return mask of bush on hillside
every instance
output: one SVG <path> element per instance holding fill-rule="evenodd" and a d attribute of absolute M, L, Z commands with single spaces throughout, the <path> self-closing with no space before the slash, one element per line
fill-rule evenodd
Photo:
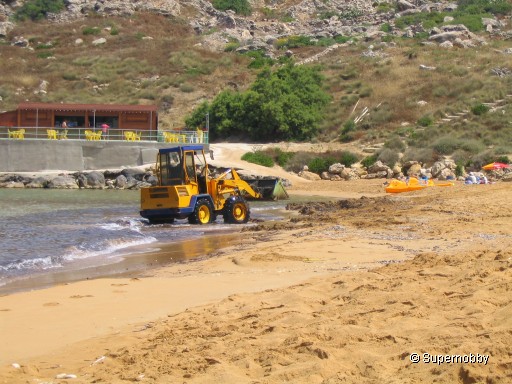
<path fill-rule="evenodd" d="M 406 146 L 404 142 L 397 136 L 393 136 L 387 140 L 384 144 L 384 148 L 385 148 L 399 152 L 403 152 L 406 148 Z"/>
<path fill-rule="evenodd" d="M 377 160 L 377 158 L 378 158 L 376 154 L 373 154 L 373 155 L 365 157 L 362 161 L 361 159 L 361 165 L 366 168 L 368 168 L 374 164 Z"/>
<path fill-rule="evenodd" d="M 64 9 L 64 0 L 29 0 L 24 3 L 16 12 L 14 16 L 16 20 L 20 20 L 21 21 L 29 19 L 34 21 L 41 20 L 47 17 L 47 13 L 58 13 Z"/>
<path fill-rule="evenodd" d="M 331 159 L 324 158 L 320 157 L 315 157 L 307 164 L 309 171 L 315 173 L 320 174 L 324 172 L 328 171 L 330 165 L 334 163 L 335 162 Z"/>
<path fill-rule="evenodd" d="M 231 10 L 235 12 L 236 14 L 241 15 L 247 16 L 251 15 L 252 11 L 250 4 L 247 0 L 212 0 L 212 4 L 217 10 L 224 11 Z"/>
<path fill-rule="evenodd" d="M 305 165 L 307 165 L 315 156 L 313 153 L 300 151 L 295 153 L 293 157 L 288 160 L 284 168 L 288 171 L 298 173 L 302 171 Z"/>
<path fill-rule="evenodd" d="M 254 152 L 249 152 L 244 154 L 241 158 L 242 160 L 267 167 L 271 167 L 275 165 L 273 160 L 270 156 L 265 153 L 261 151 L 256 151 Z"/>
<path fill-rule="evenodd" d="M 434 122 L 432 117 L 428 115 L 426 115 L 421 117 L 420 117 L 417 122 L 418 125 L 423 127 L 427 127 L 432 125 L 433 123 Z"/>
<path fill-rule="evenodd" d="M 387 165 L 390 167 L 392 167 L 398 162 L 399 158 L 397 151 L 392 149 L 385 148 L 383 149 L 382 149 L 378 155 L 378 160 Z"/>
<path fill-rule="evenodd" d="M 483 104 L 478 104 L 478 105 L 473 106 L 471 110 L 474 115 L 482 115 L 488 112 L 489 111 L 489 107 Z"/>
<path fill-rule="evenodd" d="M 322 89 L 323 77 L 320 73 L 320 68 L 307 66 L 296 66 L 291 63 L 287 63 L 274 72 L 268 67 L 263 70 L 248 90 L 244 92 L 223 91 L 210 103 L 206 102 L 200 105 L 185 121 L 187 126 L 194 127 L 204 121 L 205 114 L 209 111 L 212 140 L 216 138 L 226 138 L 232 135 L 245 136 L 260 142 L 268 141 L 295 140 L 301 141 L 311 139 L 317 132 L 319 124 L 323 116 L 322 112 L 330 100 L 330 96 Z"/>
<path fill-rule="evenodd" d="M 450 136 L 445 136 L 447 137 L 442 137 L 436 140 L 433 145 L 433 148 L 438 154 L 443 155 L 448 155 L 452 154 L 455 150 L 460 148 L 460 142 L 459 140 L 455 138 Z"/>

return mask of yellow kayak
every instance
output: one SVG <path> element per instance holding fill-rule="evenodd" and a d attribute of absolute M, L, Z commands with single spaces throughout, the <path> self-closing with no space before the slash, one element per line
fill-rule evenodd
<path fill-rule="evenodd" d="M 391 181 L 385 189 L 386 193 L 399 193 L 413 191 L 417 190 L 421 190 L 428 187 L 438 186 L 443 187 L 449 186 L 453 186 L 454 184 L 450 182 L 440 183 L 435 184 L 432 180 L 420 180 L 412 176 L 408 181 L 404 181 L 395 179 L 391 180 Z"/>

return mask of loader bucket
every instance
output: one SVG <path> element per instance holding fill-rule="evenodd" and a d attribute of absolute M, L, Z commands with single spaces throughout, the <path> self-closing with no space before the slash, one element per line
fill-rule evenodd
<path fill-rule="evenodd" d="M 289 196 L 285 188 L 281 179 L 277 178 L 270 179 L 244 179 L 253 189 L 261 194 L 261 200 L 285 200 L 289 198 Z"/>

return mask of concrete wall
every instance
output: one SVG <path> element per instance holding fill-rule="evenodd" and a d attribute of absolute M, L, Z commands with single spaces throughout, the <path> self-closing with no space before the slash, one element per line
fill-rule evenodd
<path fill-rule="evenodd" d="M 0 172 L 30 172 L 52 170 L 75 171 L 122 168 L 137 166 L 154 163 L 158 149 L 173 146 L 168 143 L 146 142 L 100 141 L 60 140 L 0 140 Z"/>

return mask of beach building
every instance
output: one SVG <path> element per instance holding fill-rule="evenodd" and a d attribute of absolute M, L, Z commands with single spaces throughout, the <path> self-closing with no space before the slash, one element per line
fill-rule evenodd
<path fill-rule="evenodd" d="M 11 127 L 19 127 L 36 130 L 42 128 L 61 128 L 96 129 L 105 124 L 114 129 L 144 131 L 149 136 L 158 129 L 158 114 L 156 105 L 127 105 L 105 104 L 87 104 L 55 103 L 21 102 L 16 110 L 0 113 L 0 126 Z"/>

